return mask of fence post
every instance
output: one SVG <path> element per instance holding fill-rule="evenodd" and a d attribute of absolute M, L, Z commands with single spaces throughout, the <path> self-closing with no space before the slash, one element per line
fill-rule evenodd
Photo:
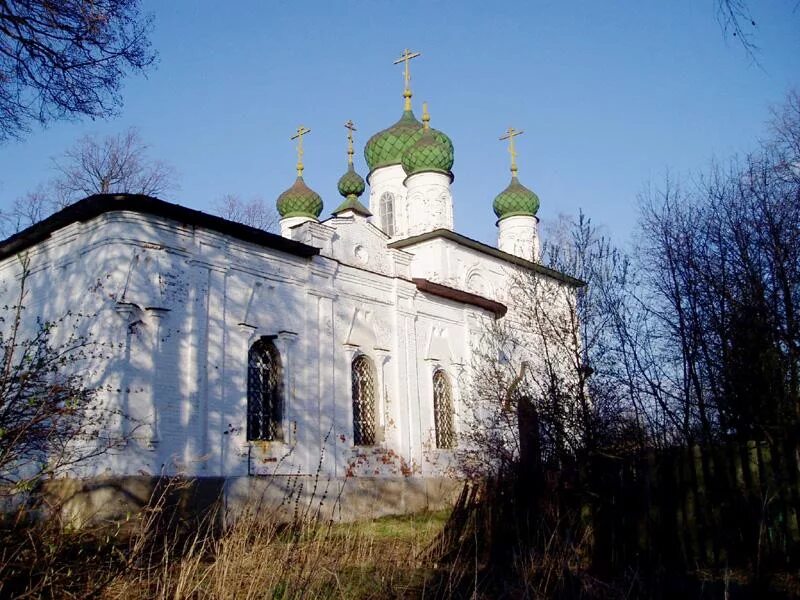
<path fill-rule="evenodd" d="M 685 485 L 686 523 L 688 529 L 691 552 L 687 564 L 692 565 L 699 557 L 699 541 L 697 521 L 697 507 L 695 486 L 696 486 L 695 480 L 693 476 L 693 452 L 691 447 L 680 453 L 683 464 L 684 481 Z"/>

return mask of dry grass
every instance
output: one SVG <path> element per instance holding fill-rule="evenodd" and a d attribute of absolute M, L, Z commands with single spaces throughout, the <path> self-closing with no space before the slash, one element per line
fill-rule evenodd
<path fill-rule="evenodd" d="M 167 517 L 165 492 L 134 520 L 111 527 L 71 529 L 55 520 L 0 529 L 0 597 L 95 597 L 112 599 L 191 598 L 238 599 L 261 598 L 380 598 L 429 596 L 425 590 L 436 573 L 429 550 L 447 521 L 448 512 L 389 517 L 360 523 L 338 524 L 311 521 L 286 525 L 273 520 L 268 512 L 241 514 L 227 529 L 220 528 L 213 513 L 200 523 L 189 523 Z"/>
<path fill-rule="evenodd" d="M 391 517 L 369 522 L 336 525 L 313 523 L 289 527 L 254 514 L 243 515 L 229 529 L 219 536 L 197 535 L 186 541 L 180 553 L 167 547 L 152 563 L 121 573 L 112 579 L 103 591 L 102 598 L 203 598 L 226 599 L 281 598 L 379 598 L 421 595 L 432 570 L 419 559 L 447 520 L 445 513 L 403 517 Z"/>
<path fill-rule="evenodd" d="M 540 530 L 546 534 L 521 544 L 519 521 L 503 513 L 496 502 L 458 505 L 454 511 L 391 517 L 350 524 L 309 521 L 282 525 L 265 512 L 242 514 L 226 529 L 217 525 L 213 512 L 201 523 L 170 519 L 166 492 L 157 497 L 133 520 L 100 529 L 71 529 L 55 520 L 30 524 L 13 524 L 0 528 L 0 597 L 137 599 L 370 598 L 573 598 L 700 597 L 711 589 L 715 598 L 734 591 L 746 593 L 754 589 L 747 573 L 643 573 L 632 570 L 605 582 L 593 578 L 587 559 L 587 535 L 566 539 L 556 528 Z M 785 581 L 772 581 L 768 587 L 780 597 L 789 597 L 798 590 L 796 573 Z"/>

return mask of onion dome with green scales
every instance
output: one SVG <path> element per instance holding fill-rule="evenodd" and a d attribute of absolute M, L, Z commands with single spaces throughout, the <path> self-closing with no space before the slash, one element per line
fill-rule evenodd
<path fill-rule="evenodd" d="M 454 162 L 454 148 L 451 139 L 442 132 L 429 128 L 430 118 L 425 103 L 423 109 L 423 133 L 402 155 L 402 166 L 408 176 L 423 172 L 436 172 L 448 175 L 452 180 L 452 174 L 451 170 Z"/>
<path fill-rule="evenodd" d="M 337 187 L 340 194 L 341 195 L 346 198 L 352 196 L 358 198 L 364 193 L 366 186 L 364 179 L 354 170 L 353 164 L 349 164 L 347 172 L 339 179 Z"/>
<path fill-rule="evenodd" d="M 282 218 L 297 217 L 302 216 L 314 218 L 318 218 L 323 208 L 323 204 L 321 196 L 308 187 L 301 176 L 298 176 L 293 185 L 279 196 L 277 200 L 277 210 Z"/>
<path fill-rule="evenodd" d="M 298 156 L 297 167 L 297 178 L 293 185 L 278 197 L 276 205 L 281 218 L 306 217 L 317 219 L 321 213 L 323 206 L 322 198 L 305 183 L 302 175 L 304 168 L 302 160 L 303 153 L 302 136 L 311 132 L 302 126 L 297 129 L 296 134 L 290 139 L 297 140 L 297 152 Z"/>
<path fill-rule="evenodd" d="M 511 180 L 510 184 L 494 199 L 493 206 L 494 212 L 499 219 L 515 216 L 536 216 L 540 205 L 540 201 L 537 195 L 519 182 L 518 178 L 514 175 Z"/>
<path fill-rule="evenodd" d="M 339 179 L 337 187 L 339 192 L 345 199 L 333 212 L 334 215 L 347 210 L 351 210 L 366 217 L 372 216 L 372 213 L 359 201 L 359 197 L 363 194 L 366 188 L 365 180 L 355 171 L 353 163 L 353 139 L 352 132 L 356 130 L 351 120 L 344 124 L 348 131 L 348 171 Z"/>
<path fill-rule="evenodd" d="M 390 127 L 372 136 L 367 142 L 364 152 L 365 158 L 370 171 L 382 167 L 401 164 L 404 152 L 422 136 L 423 126 L 416 118 L 413 113 L 411 103 L 412 93 L 410 87 L 410 80 L 409 61 L 421 55 L 406 49 L 394 64 L 404 63 L 404 111 L 399 121 Z"/>
<path fill-rule="evenodd" d="M 382 167 L 401 164 L 403 153 L 423 135 L 423 124 L 417 120 L 409 106 L 404 112 L 400 120 L 390 127 L 372 136 L 365 146 L 364 155 L 370 171 Z"/>
<path fill-rule="evenodd" d="M 524 132 L 510 128 L 500 139 L 509 141 L 509 152 L 511 156 L 511 168 L 512 178 L 508 186 L 494 199 L 493 210 L 499 220 L 514 216 L 525 216 L 536 217 L 540 204 L 539 197 L 531 190 L 520 183 L 518 179 L 518 168 L 516 162 L 517 153 L 514 146 L 514 138 Z"/>

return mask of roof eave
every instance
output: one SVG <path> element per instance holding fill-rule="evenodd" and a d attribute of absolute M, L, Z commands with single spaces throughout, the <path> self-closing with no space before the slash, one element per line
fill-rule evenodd
<path fill-rule="evenodd" d="M 76 222 L 85 222 L 107 213 L 125 211 L 156 216 L 195 226 L 202 227 L 242 240 L 304 258 L 309 258 L 320 253 L 319 249 L 266 231 L 145 195 L 131 194 L 94 194 L 69 206 L 0 242 L 0 261 L 23 251 L 47 239 L 56 231 Z"/>
<path fill-rule="evenodd" d="M 422 278 L 413 278 L 412 280 L 416 286 L 420 291 L 441 297 L 450 300 L 464 304 L 472 305 L 493 313 L 496 319 L 503 317 L 507 312 L 507 306 L 501 303 L 470 292 L 468 292 L 447 286 Z"/>

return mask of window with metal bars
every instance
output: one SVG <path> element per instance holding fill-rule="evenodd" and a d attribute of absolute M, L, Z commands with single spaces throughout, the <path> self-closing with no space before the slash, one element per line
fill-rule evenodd
<path fill-rule="evenodd" d="M 382 229 L 389 237 L 394 236 L 395 232 L 394 199 L 394 195 L 388 191 L 382 194 L 380 199 L 379 208 L 381 216 Z"/>
<path fill-rule="evenodd" d="M 362 354 L 355 357 L 352 363 L 351 374 L 352 382 L 354 445 L 373 445 L 376 441 L 376 416 L 375 371 L 374 366 L 370 358 Z"/>
<path fill-rule="evenodd" d="M 282 396 L 282 379 L 280 355 L 277 349 L 271 340 L 267 338 L 261 338 L 252 345 L 248 354 L 247 415 L 247 440 L 277 441 L 282 439 L 282 429 L 281 425 L 283 405 Z"/>
<path fill-rule="evenodd" d="M 434 372 L 433 379 L 433 395 L 435 428 L 436 444 L 437 448 L 454 448 L 456 439 L 454 425 L 454 412 L 451 385 L 445 371 L 438 369 Z"/>

